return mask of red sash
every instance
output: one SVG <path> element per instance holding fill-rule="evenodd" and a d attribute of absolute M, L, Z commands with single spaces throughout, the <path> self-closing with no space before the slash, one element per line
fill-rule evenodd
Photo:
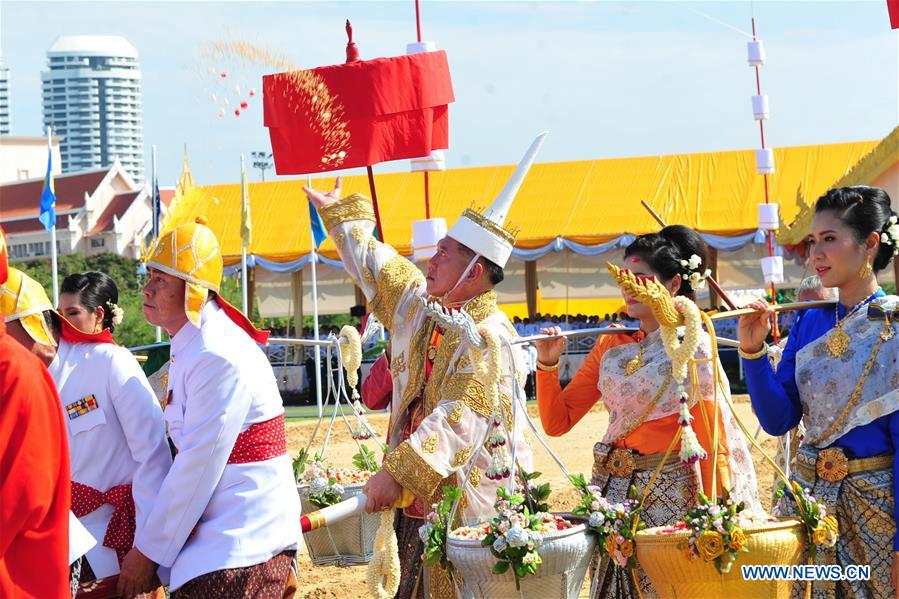
<path fill-rule="evenodd" d="M 120 565 L 127 552 L 133 547 L 136 524 L 136 512 L 130 483 L 115 486 L 104 492 L 84 484 L 72 481 L 72 510 L 76 517 L 80 518 L 96 510 L 105 504 L 110 504 L 115 508 L 107 527 L 106 533 L 103 540 L 103 545 L 115 550 Z"/>
<path fill-rule="evenodd" d="M 228 460 L 227 464 L 240 464 L 264 461 L 287 454 L 286 437 L 283 414 L 267 421 L 251 425 L 248 429 L 239 434 Z"/>

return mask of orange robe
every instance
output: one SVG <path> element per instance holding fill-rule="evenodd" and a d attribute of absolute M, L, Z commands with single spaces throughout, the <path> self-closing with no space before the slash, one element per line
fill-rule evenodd
<path fill-rule="evenodd" d="M 550 372 L 537 369 L 537 402 L 542 425 L 546 433 L 551 436 L 560 436 L 571 430 L 602 397 L 597 385 L 602 358 L 609 349 L 627 343 L 640 342 L 646 335 L 641 331 L 632 335 L 621 334 L 600 336 L 593 349 L 568 385 L 562 390 L 558 376 L 558 370 Z M 614 443 L 615 447 L 631 449 L 643 455 L 665 453 L 678 427 L 679 414 L 675 413 L 659 419 L 643 423 L 628 435 Z M 725 486 L 729 486 L 728 452 L 722 419 L 719 412 L 719 441 L 718 462 L 720 467 L 717 487 L 720 491 L 723 476 Z M 698 402 L 690 411 L 694 419 L 693 428 L 699 441 L 708 454 L 711 446 L 710 436 Z M 712 478 L 712 461 L 707 459 L 700 462 L 703 489 L 710 489 Z M 705 401 L 706 414 L 711 418 L 714 402 Z M 679 443 L 672 452 L 675 460 Z"/>
<path fill-rule="evenodd" d="M 6 333 L 5 325 L 0 318 L 0 597 L 14 597 L 18 599 L 64 598 L 70 596 L 68 553 L 70 494 L 70 469 L 66 427 L 53 381 L 44 365 Z"/>

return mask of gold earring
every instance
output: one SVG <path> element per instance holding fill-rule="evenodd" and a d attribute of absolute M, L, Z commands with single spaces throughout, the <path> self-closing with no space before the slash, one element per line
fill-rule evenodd
<path fill-rule="evenodd" d="M 873 268 L 871 262 L 866 258 L 862 266 L 859 270 L 858 274 L 861 279 L 867 279 L 873 272 Z"/>

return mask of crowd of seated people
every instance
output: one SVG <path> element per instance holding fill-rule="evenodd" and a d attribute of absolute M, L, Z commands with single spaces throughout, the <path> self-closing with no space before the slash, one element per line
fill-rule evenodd
<path fill-rule="evenodd" d="M 604 314 L 604 316 L 579 314 L 575 315 L 553 315 L 536 313 L 535 319 L 515 317 L 511 320 L 516 331 L 520 336 L 538 335 L 542 328 L 557 326 L 564 331 L 585 329 L 609 326 L 613 324 L 634 328 L 639 326 L 637 321 L 631 318 L 625 313 Z"/>

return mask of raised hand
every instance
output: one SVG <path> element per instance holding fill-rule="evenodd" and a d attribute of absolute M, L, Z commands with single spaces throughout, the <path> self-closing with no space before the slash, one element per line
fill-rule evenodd
<path fill-rule="evenodd" d="M 540 340 L 535 342 L 538 360 L 544 365 L 551 366 L 558 362 L 565 347 L 565 337 L 556 337 L 558 338 Z M 557 335 L 561 333 L 561 328 L 557 326 L 540 328 L 540 334 L 549 335 Z"/>
<path fill-rule="evenodd" d="M 334 203 L 341 199 L 342 178 L 337 176 L 334 189 L 328 192 L 321 192 L 307 186 L 303 186 L 303 190 L 306 194 L 309 200 L 318 208 L 324 207 Z"/>
<path fill-rule="evenodd" d="M 756 353 L 761 349 L 767 337 L 771 330 L 771 317 L 774 312 L 764 300 L 758 300 L 746 306 L 760 311 L 740 317 L 738 327 L 738 337 L 740 344 L 740 348 L 746 353 Z"/>

